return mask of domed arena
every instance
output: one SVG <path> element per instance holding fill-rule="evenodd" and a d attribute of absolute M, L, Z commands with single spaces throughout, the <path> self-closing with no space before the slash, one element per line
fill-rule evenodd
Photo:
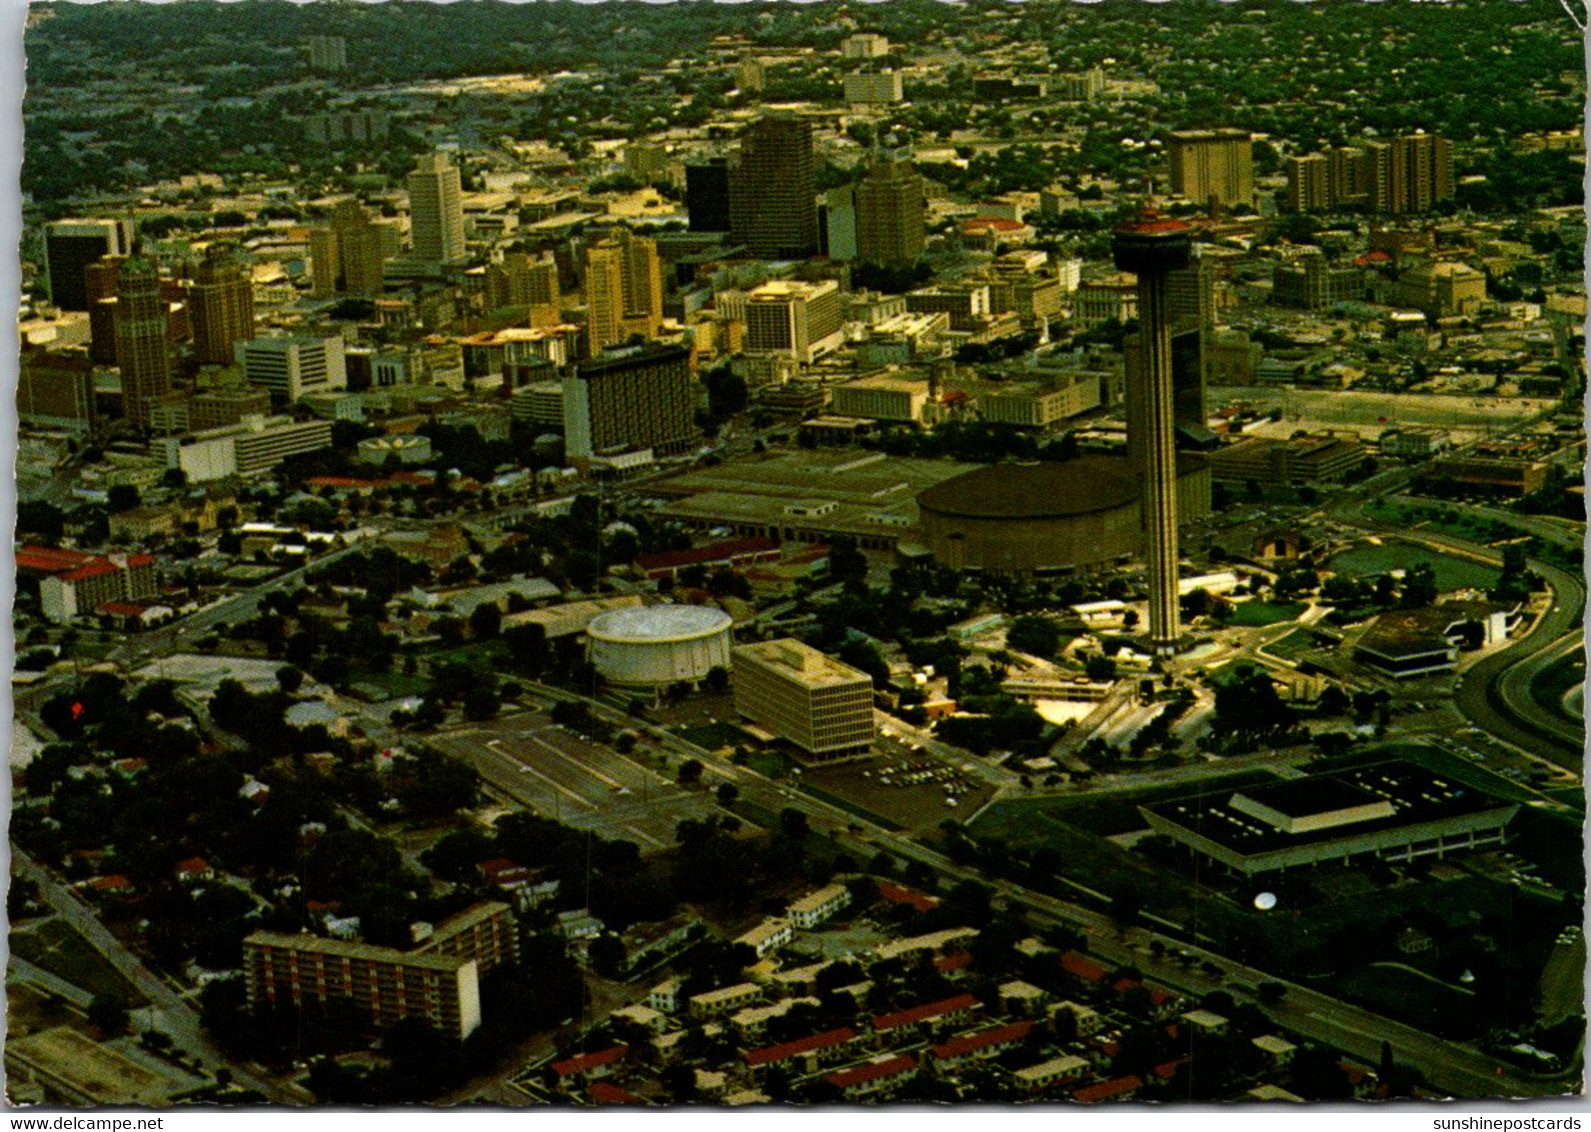
<path fill-rule="evenodd" d="M 1144 535 L 1138 474 L 1126 458 L 1088 455 L 1062 462 L 1005 463 L 981 468 L 926 489 L 917 498 L 922 539 L 938 564 L 955 569 L 1021 573 L 1087 570 L 1109 566 L 1142 552 Z M 1210 481 L 1207 463 L 1197 456 L 1178 457 L 1178 512 L 1183 525 L 1210 513 Z"/>

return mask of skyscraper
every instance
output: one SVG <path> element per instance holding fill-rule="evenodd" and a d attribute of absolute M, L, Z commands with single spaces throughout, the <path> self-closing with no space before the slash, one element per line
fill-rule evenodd
<path fill-rule="evenodd" d="M 1158 654 L 1174 654 L 1180 634 L 1178 579 L 1179 543 L 1175 449 L 1175 403 L 1168 293 L 1168 273 L 1188 266 L 1191 255 L 1191 229 L 1185 223 L 1148 212 L 1117 227 L 1112 246 L 1116 266 L 1137 276 L 1141 347 L 1140 388 L 1129 399 L 1139 410 L 1129 422 L 1129 434 L 1138 430 L 1142 454 L 1143 510 L 1147 530 L 1146 549 L 1148 576 L 1151 648 Z"/>
<path fill-rule="evenodd" d="M 335 203 L 328 224 L 310 229 L 310 251 L 313 294 L 318 298 L 344 294 L 367 298 L 380 296 L 383 288 L 383 263 L 392 255 L 386 238 L 391 228 L 383 222 L 373 219 L 368 209 L 354 198 L 342 198 Z"/>
<path fill-rule="evenodd" d="M 923 253 L 925 234 L 924 190 L 921 178 L 909 162 L 896 155 L 874 162 L 856 189 L 858 257 L 864 262 L 893 267 L 908 267 L 916 263 Z"/>
<path fill-rule="evenodd" d="M 817 253 L 818 245 L 816 206 L 816 165 L 810 121 L 791 115 L 761 117 L 748 128 L 741 141 L 739 165 L 730 176 L 731 225 L 734 237 L 758 257 L 774 259 L 805 259 Z"/>
<path fill-rule="evenodd" d="M 689 229 L 694 232 L 729 232 L 731 228 L 730 199 L 730 185 L 731 169 L 728 158 L 711 158 L 702 164 L 690 164 L 685 167 L 686 183 L 686 202 L 689 219 Z"/>
<path fill-rule="evenodd" d="M 213 248 L 198 265 L 188 292 L 188 300 L 195 358 L 202 364 L 226 365 L 232 363 L 235 343 L 253 338 L 255 331 L 252 281 L 245 266 L 229 254 Z"/>
<path fill-rule="evenodd" d="M 88 306 L 90 334 L 89 355 L 92 361 L 101 365 L 116 365 L 115 325 L 116 298 L 119 290 L 121 269 L 126 257 L 119 255 L 108 255 L 89 265 L 84 272 L 86 299 Z"/>
<path fill-rule="evenodd" d="M 506 253 L 501 262 L 488 265 L 485 277 L 485 297 L 487 310 L 499 310 L 506 307 L 526 308 L 528 324 L 532 327 L 550 326 L 560 322 L 562 301 L 557 265 L 551 256 L 536 257 L 526 253 Z"/>
<path fill-rule="evenodd" d="M 697 442 L 699 435 L 694 422 L 694 396 L 688 349 L 680 346 L 651 343 L 639 346 L 615 348 L 580 364 L 564 382 L 563 408 L 567 451 L 571 457 L 587 459 L 650 449 L 665 455 L 685 450 Z"/>
<path fill-rule="evenodd" d="M 67 219 L 49 223 L 45 233 L 45 254 L 52 302 L 63 311 L 86 311 L 91 308 L 86 293 L 85 270 L 103 256 L 112 255 L 126 256 L 132 253 L 132 230 L 128 221 L 120 219 Z"/>
<path fill-rule="evenodd" d="M 1245 130 L 1224 129 L 1176 131 L 1170 135 L 1170 170 L 1172 192 L 1202 206 L 1213 204 L 1226 208 L 1238 204 L 1251 205 L 1253 200 L 1252 136 Z"/>
<path fill-rule="evenodd" d="M 636 236 L 626 229 L 617 229 L 586 249 L 585 289 L 588 312 L 588 352 L 594 356 L 610 345 L 624 342 L 636 334 L 651 338 L 657 335 L 662 319 L 662 292 L 661 269 L 654 240 Z"/>
<path fill-rule="evenodd" d="M 450 265 L 461 263 L 465 260 L 465 240 L 460 171 L 445 154 L 433 153 L 422 158 L 408 177 L 411 221 L 411 236 L 414 258 L 427 264 Z"/>
<path fill-rule="evenodd" d="M 121 380 L 124 416 L 141 429 L 148 429 L 150 404 L 169 392 L 171 387 L 167 337 L 168 333 L 167 305 L 162 298 L 160 284 L 155 267 L 148 261 L 135 256 L 122 265 L 114 321 L 116 351 Z"/>

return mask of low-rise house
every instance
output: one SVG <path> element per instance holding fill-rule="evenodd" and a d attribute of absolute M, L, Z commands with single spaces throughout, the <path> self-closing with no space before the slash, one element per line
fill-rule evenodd
<path fill-rule="evenodd" d="M 567 1091 L 582 1083 L 601 1079 L 611 1075 L 616 1065 L 628 1056 L 629 1050 L 627 1046 L 617 1045 L 600 1051 L 576 1056 L 553 1062 L 551 1068 L 558 1087 Z"/>
<path fill-rule="evenodd" d="M 736 938 L 735 942 L 751 947 L 760 959 L 781 948 L 790 942 L 794 935 L 794 926 L 789 919 L 770 917 Z"/>
<path fill-rule="evenodd" d="M 1033 1028 L 1033 1022 L 1025 1020 L 960 1036 L 930 1047 L 936 1069 L 953 1068 L 972 1061 L 988 1060 L 1020 1045 L 1027 1039 Z"/>
<path fill-rule="evenodd" d="M 830 1064 L 843 1058 L 848 1048 L 857 1038 L 857 1032 L 851 1027 L 841 1027 L 829 1031 L 744 1053 L 743 1060 L 748 1069 L 755 1075 L 772 1065 L 787 1065 L 794 1073 L 808 1074 L 814 1072 L 821 1064 Z"/>
<path fill-rule="evenodd" d="M 1054 1088 L 1066 1087 L 1082 1080 L 1090 1071 L 1090 1064 L 1086 1059 L 1073 1055 L 1063 1055 L 1029 1067 L 1012 1071 L 1011 1078 L 1013 1085 L 1019 1092 L 1030 1095 L 1039 1094 Z"/>
<path fill-rule="evenodd" d="M 1109 1101 L 1127 1101 L 1136 1097 L 1144 1083 L 1140 1077 L 1133 1075 L 1113 1079 L 1082 1087 L 1072 1093 L 1073 1099 L 1080 1103 L 1099 1103 Z"/>
<path fill-rule="evenodd" d="M 791 904 L 786 911 L 786 918 L 798 928 L 808 931 L 849 905 L 852 899 L 851 892 L 846 885 L 835 883 L 810 893 Z"/>
<path fill-rule="evenodd" d="M 756 983 L 746 982 L 701 993 L 691 997 L 688 1004 L 689 1012 L 693 1018 L 710 1018 L 732 1013 L 757 1000 L 763 991 Z"/>
<path fill-rule="evenodd" d="M 908 1054 L 887 1057 L 858 1066 L 825 1075 L 824 1080 L 838 1089 L 845 1100 L 852 1101 L 880 1098 L 895 1091 L 918 1073 L 918 1062 L 914 1056 Z"/>
<path fill-rule="evenodd" d="M 913 1034 L 923 1030 L 933 1031 L 946 1028 L 968 1019 L 982 1004 L 972 994 L 961 994 L 955 996 L 876 1016 L 872 1020 L 871 1027 L 874 1034 L 881 1039 L 893 1041 L 901 1034 Z"/>
<path fill-rule="evenodd" d="M 1252 1043 L 1265 1056 L 1267 1064 L 1272 1068 L 1281 1068 L 1290 1064 L 1297 1049 L 1296 1045 L 1276 1035 L 1266 1034 L 1252 1039 Z"/>

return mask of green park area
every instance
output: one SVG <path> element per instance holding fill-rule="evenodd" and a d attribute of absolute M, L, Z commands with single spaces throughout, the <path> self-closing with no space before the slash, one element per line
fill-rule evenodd
<path fill-rule="evenodd" d="M 1499 569 L 1468 559 L 1401 542 L 1390 542 L 1379 546 L 1371 545 L 1360 546 L 1337 555 L 1330 560 L 1329 567 L 1334 572 L 1360 578 L 1370 578 L 1397 570 L 1408 570 L 1423 564 L 1434 569 L 1438 591 L 1445 592 L 1468 588 L 1487 590 L 1495 586 L 1500 576 Z"/>
<path fill-rule="evenodd" d="M 60 919 L 52 919 L 34 928 L 12 932 L 9 937 L 11 951 L 18 957 L 94 995 L 116 995 L 129 1007 L 142 1006 L 146 1001 L 92 944 L 73 928 Z"/>
<path fill-rule="evenodd" d="M 685 740 L 706 751 L 713 752 L 726 748 L 733 748 L 747 740 L 745 734 L 732 725 L 722 722 L 713 722 L 680 728 L 679 733 Z M 753 762 L 752 767 L 760 773 L 767 773 Z M 783 760 L 783 756 L 779 754 L 778 759 Z M 768 777 L 778 777 L 771 773 Z"/>
<path fill-rule="evenodd" d="M 1308 607 L 1305 603 L 1248 601 L 1236 604 L 1228 621 L 1229 625 L 1247 627 L 1262 627 L 1297 619 Z"/>

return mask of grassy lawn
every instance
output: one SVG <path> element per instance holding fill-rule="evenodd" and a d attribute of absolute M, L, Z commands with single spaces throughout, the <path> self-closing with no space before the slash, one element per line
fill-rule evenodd
<path fill-rule="evenodd" d="M 1305 603 L 1277 603 L 1254 601 L 1249 601 L 1236 604 L 1232 615 L 1228 623 L 1233 626 L 1250 627 L 1262 627 L 1296 619 L 1308 608 Z"/>
<path fill-rule="evenodd" d="M 9 939 L 11 950 L 19 957 L 95 995 L 107 993 L 117 995 L 131 1008 L 144 1005 L 146 1001 L 121 975 L 106 958 L 74 929 L 60 919 L 53 919 L 34 929 L 11 932 Z"/>
<path fill-rule="evenodd" d="M 678 733 L 689 742 L 708 751 L 715 751 L 725 747 L 733 747 L 745 741 L 745 735 L 737 728 L 722 722 L 680 728 Z"/>
<path fill-rule="evenodd" d="M 360 689 L 367 689 L 380 700 L 395 699 L 423 694 L 429 686 L 429 682 L 417 676 L 406 676 L 399 673 L 386 672 L 382 673 L 359 673 L 350 678 L 350 685 Z"/>
<path fill-rule="evenodd" d="M 1466 588 L 1488 589 L 1495 585 L 1500 575 L 1499 570 L 1465 558 L 1442 554 L 1424 547 L 1400 543 L 1379 546 L 1368 545 L 1355 548 L 1333 557 L 1328 565 L 1334 572 L 1361 577 L 1371 577 L 1399 569 L 1409 569 L 1420 564 L 1430 564 L 1434 570 L 1438 589 L 1443 592 Z"/>
<path fill-rule="evenodd" d="M 1553 714 L 1561 716 L 1566 714 L 1563 704 L 1564 695 L 1573 687 L 1585 680 L 1585 655 L 1583 650 L 1563 658 L 1542 671 L 1530 685 L 1531 698 L 1540 706 Z"/>
<path fill-rule="evenodd" d="M 1285 659 L 1295 660 L 1320 647 L 1308 629 L 1297 629 L 1266 647 L 1265 651 L 1269 653 Z"/>
<path fill-rule="evenodd" d="M 778 750 L 763 750 L 750 752 L 746 759 L 746 765 L 755 772 L 770 779 L 781 779 L 788 776 L 794 763 L 788 756 Z"/>

